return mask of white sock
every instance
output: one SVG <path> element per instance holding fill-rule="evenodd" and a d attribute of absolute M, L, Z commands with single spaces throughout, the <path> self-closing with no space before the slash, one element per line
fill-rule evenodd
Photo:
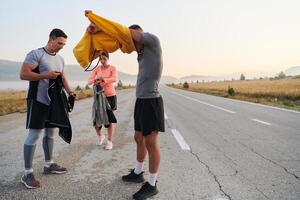
<path fill-rule="evenodd" d="M 148 181 L 150 185 L 155 186 L 156 181 L 158 173 L 150 173 Z"/>
<path fill-rule="evenodd" d="M 33 173 L 33 169 L 31 168 L 29 169 L 25 169 L 24 171 L 24 175 L 26 175 L 26 176 L 31 173 Z"/>
<path fill-rule="evenodd" d="M 134 171 L 135 174 L 140 174 L 142 172 L 143 168 L 143 162 L 136 161 L 136 163 Z"/>
<path fill-rule="evenodd" d="M 50 165 L 54 163 L 53 160 L 49 160 L 51 161 L 45 161 L 45 167 L 50 167 Z"/>

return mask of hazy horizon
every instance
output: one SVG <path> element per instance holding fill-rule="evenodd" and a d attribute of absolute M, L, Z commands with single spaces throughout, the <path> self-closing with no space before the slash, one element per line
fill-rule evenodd
<path fill-rule="evenodd" d="M 269 76 L 271 77 L 280 72 L 274 71 L 266 71 L 262 70 L 260 71 L 245 71 L 233 72 L 225 74 L 216 75 L 198 74 L 192 74 L 182 75 L 177 77 L 172 75 L 164 74 L 162 75 L 164 76 L 168 76 L 173 77 L 179 79 L 184 78 L 190 76 L 199 76 L 216 77 L 222 77 L 231 75 L 236 74 L 247 73 L 245 74 L 260 73 L 270 74 L 268 75 L 264 75 L 259 77 L 264 77 Z M 138 74 L 136 73 L 134 74 L 122 71 L 122 69 L 118 69 L 117 68 L 118 72 L 124 73 L 128 75 L 132 75 L 135 76 Z M 21 63 L 24 61 L 16 61 L 4 59 L 0 59 L 0 63 L 2 61 L 14 62 Z M 77 71 L 81 69 L 82 69 L 82 73 L 88 74 L 88 72 L 86 72 L 80 67 L 79 67 L 75 69 Z M 75 65 L 80 65 L 75 63 L 76 64 L 66 64 L 67 67 Z M 68 68 L 68 72 L 69 71 L 72 69 Z M 284 71 L 288 69 L 288 68 L 285 69 L 281 71 Z M 257 77 L 258 79 L 258 74 Z M 292 65 L 291 67 L 293 67 Z M 296 67 L 298 67 L 297 65 Z M 20 66 L 21 68 L 21 65 Z M 300 69 L 300 66 L 299 67 Z M 252 79 L 252 76 L 251 77 Z"/>
<path fill-rule="evenodd" d="M 274 72 L 280 72 L 292 66 L 300 66 L 300 58 L 298 54 L 300 50 L 300 27 L 298 27 L 300 2 L 292 0 L 283 1 L 273 0 L 257 1 L 220 0 L 204 1 L 189 0 L 185 2 L 181 1 L 149 1 L 142 2 L 134 0 L 124 1 L 117 0 L 113 1 L 93 1 L 86 2 L 78 0 L 52 1 L 43 1 L 42 5 L 38 0 L 22 1 L 0 1 L 0 25 L 3 29 L 0 40 L 1 44 L 0 49 L 1 59 L 22 62 L 29 51 L 43 46 L 47 43 L 49 32 L 55 27 L 63 29 L 68 36 L 67 46 L 59 53 L 64 57 L 66 65 L 77 64 L 72 52 L 73 48 L 82 37 L 89 22 L 83 13 L 85 9 L 90 9 L 97 14 L 127 26 L 136 23 L 141 25 L 145 31 L 153 33 L 159 37 L 162 45 L 164 62 L 163 75 L 168 76 L 180 77 L 192 75 L 221 76 L 234 73 L 259 71 Z M 136 59 L 136 53 L 125 54 L 118 51 L 110 56 L 110 64 L 116 66 L 118 70 L 130 74 L 137 74 L 138 69 Z"/>

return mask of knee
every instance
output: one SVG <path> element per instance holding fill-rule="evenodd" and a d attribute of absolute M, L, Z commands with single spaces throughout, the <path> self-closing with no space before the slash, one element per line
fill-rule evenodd
<path fill-rule="evenodd" d="M 41 130 L 31 129 L 29 129 L 29 132 L 27 137 L 25 141 L 25 145 L 35 145 L 39 137 Z"/>
<path fill-rule="evenodd" d="M 55 129 L 53 128 L 48 128 L 45 130 L 45 134 L 44 137 L 47 137 L 53 139 L 54 137 L 54 133 Z"/>
<path fill-rule="evenodd" d="M 134 138 L 137 144 L 143 144 L 144 143 L 144 139 L 143 135 L 139 133 L 135 133 Z"/>
<path fill-rule="evenodd" d="M 146 147 L 148 151 L 153 151 L 158 150 L 159 146 L 157 142 L 157 135 L 156 133 L 152 133 L 152 134 L 146 137 L 145 141 Z"/>

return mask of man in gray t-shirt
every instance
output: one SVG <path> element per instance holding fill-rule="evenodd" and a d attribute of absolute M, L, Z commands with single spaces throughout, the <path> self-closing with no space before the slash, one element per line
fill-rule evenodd
<path fill-rule="evenodd" d="M 148 151 L 149 159 L 149 170 L 150 172 L 148 181 L 142 186 L 140 190 L 133 195 L 133 199 L 145 199 L 158 193 L 156 182 L 160 160 L 160 151 L 158 143 L 158 132 L 164 132 L 165 128 L 164 123 L 164 113 L 163 100 L 158 90 L 158 87 L 161 76 L 163 66 L 162 61 L 162 51 L 159 39 L 154 34 L 143 32 L 142 28 L 138 25 L 133 25 L 129 27 L 132 39 L 134 43 L 138 56 L 139 69 L 136 87 L 136 100 L 134 114 L 134 119 L 135 133 L 134 137 L 137 145 L 137 158 L 135 167 L 128 175 L 122 176 L 122 180 L 128 182 L 144 182 L 143 171 L 143 165 Z M 102 29 L 101 28 L 92 23 L 88 26 L 87 31 L 93 34 Z M 92 11 L 86 10 L 85 14 Z"/>
<path fill-rule="evenodd" d="M 137 155 L 135 168 L 127 175 L 122 176 L 122 180 L 128 182 L 140 182 L 144 181 L 143 172 L 143 165 L 148 151 L 149 159 L 149 174 L 148 181 L 133 196 L 134 199 L 144 199 L 157 194 L 158 191 L 156 182 L 160 160 L 160 151 L 158 143 L 158 132 L 164 132 L 164 113 L 163 100 L 158 90 L 159 82 L 161 77 L 163 65 L 162 56 L 162 51 L 159 39 L 154 35 L 143 31 L 139 25 L 133 25 L 128 28 L 130 28 L 131 34 L 138 56 L 139 69 L 138 74 L 136 88 L 136 100 L 134 114 L 134 119 L 135 133 L 134 137 L 137 145 Z"/>
<path fill-rule="evenodd" d="M 137 155 L 135 168 L 127 175 L 122 176 L 122 180 L 128 182 L 140 182 L 144 181 L 143 172 L 143 165 L 148 151 L 149 159 L 149 174 L 148 181 L 133 196 L 134 199 L 144 199 L 157 194 L 158 191 L 156 182 L 160 160 L 160 151 L 158 143 L 158 132 L 164 132 L 164 113 L 163 100 L 158 90 L 159 82 L 161 77 L 163 65 L 162 56 L 162 51 L 159 39 L 154 35 L 143 31 L 139 25 L 133 25 L 129 27 L 131 34 L 138 56 L 139 69 L 138 74 L 136 88 L 136 100 L 134 114 L 134 121 L 135 133 L 134 137 L 137 145 Z"/>
<path fill-rule="evenodd" d="M 62 79 L 65 90 L 71 95 L 76 96 L 71 90 L 64 72 L 64 60 L 60 55 L 56 54 L 62 49 L 66 42 L 67 36 L 61 29 L 53 29 L 50 34 L 48 42 L 46 46 L 32 51 L 28 53 L 25 59 L 20 72 L 20 79 L 30 81 L 27 100 L 27 121 L 26 126 L 29 130 L 28 135 L 24 143 L 24 159 L 25 169 L 21 181 L 26 187 L 32 189 L 40 187 L 40 183 L 34 177 L 33 172 L 32 163 L 37 141 L 43 130 L 44 130 L 43 145 L 45 160 L 44 173 L 61 174 L 67 172 L 66 168 L 60 166 L 53 162 L 52 156 L 53 154 L 53 144 L 54 128 L 48 126 L 46 122 L 48 118 L 48 112 L 50 100 L 48 95 L 49 81 L 51 79 L 55 79 L 60 75 Z"/>

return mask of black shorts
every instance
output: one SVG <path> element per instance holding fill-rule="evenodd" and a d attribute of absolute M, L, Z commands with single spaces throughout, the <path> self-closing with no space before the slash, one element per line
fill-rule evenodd
<path fill-rule="evenodd" d="M 137 131 L 142 132 L 143 136 L 149 135 L 152 131 L 163 132 L 165 131 L 164 116 L 164 110 L 163 101 L 162 97 L 157 97 L 159 98 L 141 99 L 139 98 L 136 100 L 134 114 L 134 121 L 135 131 Z"/>
<path fill-rule="evenodd" d="M 117 96 L 115 95 L 113 96 L 106 97 L 110 105 L 112 110 L 114 111 L 117 110 Z"/>
<path fill-rule="evenodd" d="M 47 106 L 47 105 L 32 99 L 27 99 L 27 117 L 26 128 L 29 129 L 38 129 L 49 128 L 50 126 L 46 124 L 48 123 L 47 122 L 49 114 L 49 106 Z"/>

